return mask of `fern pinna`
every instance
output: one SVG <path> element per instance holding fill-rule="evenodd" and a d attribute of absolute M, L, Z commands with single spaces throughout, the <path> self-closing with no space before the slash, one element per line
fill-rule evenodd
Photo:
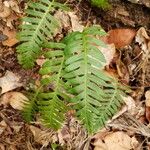
<path fill-rule="evenodd" d="M 101 28 L 97 27 L 92 27 L 84 30 L 83 33 L 78 32 L 72 33 L 66 37 L 64 41 L 66 45 L 65 50 L 66 61 L 65 62 L 65 70 L 66 72 L 63 77 L 67 80 L 72 87 L 68 92 L 69 92 L 75 95 L 70 101 L 74 104 L 74 109 L 76 109 L 78 118 L 82 121 L 89 132 L 90 133 L 96 132 L 99 128 L 104 126 L 105 122 L 113 115 L 116 113 L 122 102 L 122 98 L 121 97 L 122 93 L 117 84 L 113 79 L 102 70 L 104 66 L 105 59 L 103 55 L 97 46 L 102 46 L 106 45 L 103 42 L 96 39 L 94 35 L 104 35 L 105 33 Z"/>
<path fill-rule="evenodd" d="M 57 8 L 65 10 L 67 9 L 64 4 L 61 4 L 52 0 L 39 0 L 36 2 L 30 2 L 28 7 L 26 11 L 26 17 L 23 18 L 23 25 L 21 25 L 21 31 L 18 35 L 19 40 L 23 43 L 17 47 L 18 57 L 19 62 L 23 65 L 24 68 L 30 68 L 34 66 L 35 59 L 40 55 L 41 51 L 41 44 L 46 41 L 46 38 L 52 38 L 53 33 L 57 31 L 55 30 L 59 27 L 59 23 L 52 14 L 56 9 Z"/>

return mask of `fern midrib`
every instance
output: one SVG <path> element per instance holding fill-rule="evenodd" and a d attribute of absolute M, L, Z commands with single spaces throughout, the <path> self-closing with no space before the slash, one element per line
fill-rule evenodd
<path fill-rule="evenodd" d="M 87 100 L 87 85 L 88 71 L 88 62 L 87 55 L 88 51 L 87 44 L 86 36 L 84 35 L 81 37 L 83 38 L 83 42 L 84 56 L 85 67 L 83 68 L 85 68 L 84 73 L 85 71 L 84 75 L 85 79 L 84 77 L 84 90 L 85 88 L 84 92 L 85 90 L 84 94 L 85 92 L 84 97 L 84 107 L 86 111 L 83 111 L 86 113 L 88 109 L 87 104 L 88 103 Z M 89 129 L 90 125 L 87 123 L 89 122 L 87 116 L 87 114 L 85 114 L 86 118 L 85 118 L 88 129 L 88 131 L 90 131 L 90 127 Z"/>
<path fill-rule="evenodd" d="M 53 3 L 55 0 L 52 0 L 52 1 L 49 6 L 47 10 L 44 14 L 36 29 L 34 32 L 34 33 L 30 41 L 32 43 L 33 43 L 36 36 L 39 31 L 40 28 L 44 21 L 44 20 L 49 12 L 51 8 Z"/>

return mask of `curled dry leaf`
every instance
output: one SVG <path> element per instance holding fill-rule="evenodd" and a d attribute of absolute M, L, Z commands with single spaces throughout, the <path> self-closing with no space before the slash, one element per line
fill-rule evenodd
<path fill-rule="evenodd" d="M 95 141 L 94 146 L 95 146 L 94 150 L 128 150 L 135 149 L 138 145 L 138 141 L 134 138 L 132 138 L 125 133 L 126 132 L 119 131 L 118 132 L 114 132 L 109 134 L 104 137 L 104 139 L 97 139 L 99 140 Z"/>
<path fill-rule="evenodd" d="M 29 101 L 29 100 L 26 96 L 19 92 L 10 92 L 6 93 L 2 96 L 0 104 L 7 105 L 9 104 L 10 105 L 15 109 L 18 110 L 22 110 L 24 106 L 25 103 Z"/>
<path fill-rule="evenodd" d="M 131 44 L 132 41 L 136 34 L 136 31 L 132 29 L 114 29 L 109 31 L 107 36 L 104 38 L 103 39 L 106 43 L 110 44 L 114 43 L 115 47 L 118 48 L 122 48 L 126 46 Z"/>
<path fill-rule="evenodd" d="M 22 83 L 19 82 L 20 78 L 16 75 L 13 73 L 9 71 L 7 71 L 4 76 L 0 78 L 0 86 L 2 89 L 1 93 L 0 94 L 0 95 L 7 92 L 22 86 Z"/>

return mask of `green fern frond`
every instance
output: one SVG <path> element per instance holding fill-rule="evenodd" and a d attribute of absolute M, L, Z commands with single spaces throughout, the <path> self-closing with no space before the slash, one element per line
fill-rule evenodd
<path fill-rule="evenodd" d="M 64 44 L 58 43 L 57 44 L 53 43 L 48 43 L 43 45 L 43 46 L 49 48 L 58 48 L 54 50 L 52 50 L 52 49 L 46 52 L 44 56 L 48 59 L 43 65 L 39 72 L 40 72 L 41 75 L 43 75 L 43 80 L 42 78 L 41 82 L 43 86 L 47 86 L 50 88 L 49 91 L 50 92 L 44 92 L 39 94 L 38 97 L 38 105 L 39 111 L 41 115 L 43 121 L 46 125 L 55 129 L 59 129 L 61 126 L 65 118 L 65 113 L 68 109 L 66 105 L 65 106 L 64 98 L 66 98 L 65 91 L 63 90 L 67 88 L 64 83 L 62 79 L 62 75 L 64 70 L 63 65 L 64 67 L 64 54 L 62 48 L 66 47 L 65 46 Z"/>
<path fill-rule="evenodd" d="M 104 66 L 105 59 L 102 53 L 97 47 L 97 45 L 105 46 L 103 42 L 96 39 L 94 35 L 103 35 L 106 33 L 99 27 L 92 27 L 84 30 L 83 33 L 78 32 L 72 33 L 65 38 L 64 43 L 66 44 L 65 53 L 66 60 L 65 63 L 65 70 L 66 72 L 63 77 L 73 86 L 69 91 L 70 93 L 75 94 L 75 97 L 70 100 L 74 104 L 74 107 L 77 111 L 77 115 L 82 121 L 89 132 L 90 133 L 94 133 L 100 128 L 104 126 L 106 121 L 115 114 L 122 103 L 122 97 L 121 99 L 122 91 L 118 89 L 118 85 L 115 80 L 106 74 L 102 69 Z"/>
<path fill-rule="evenodd" d="M 23 18 L 23 23 L 21 27 L 22 30 L 21 31 L 18 35 L 19 40 L 23 43 L 17 47 L 18 57 L 19 63 L 23 65 L 24 68 L 30 68 L 34 66 L 35 59 L 41 54 L 41 44 L 46 41 L 46 38 L 52 38 L 53 34 L 59 26 L 59 23 L 52 14 L 53 14 L 56 9 L 57 8 L 65 10 L 68 8 L 63 4 L 61 4 L 52 0 L 39 0 L 36 2 L 30 2 L 30 3 L 26 11 L 26 14 L 27 16 Z"/>

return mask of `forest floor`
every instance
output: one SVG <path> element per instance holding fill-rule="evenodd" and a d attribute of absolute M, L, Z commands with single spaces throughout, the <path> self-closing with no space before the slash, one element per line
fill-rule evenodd
<path fill-rule="evenodd" d="M 128 150 L 133 149 L 135 150 L 150 149 L 150 130 L 149 126 L 150 116 L 150 41 L 150 34 L 150 2 L 145 0 L 133 3 L 126 0 L 110 0 L 111 8 L 107 10 L 104 10 L 100 8 L 92 7 L 87 1 L 83 0 L 79 2 L 75 0 L 70 0 L 67 2 L 73 11 L 74 13 L 69 16 L 70 24 L 64 24 L 62 32 L 55 37 L 56 41 L 63 37 L 68 32 L 69 28 L 77 28 L 83 25 L 85 26 L 89 26 L 93 24 L 99 24 L 107 32 L 114 30 L 114 34 L 110 37 L 116 39 L 116 57 L 108 68 L 109 72 L 115 75 L 122 82 L 130 86 L 132 91 L 128 98 L 126 104 L 108 124 L 106 128 L 102 130 L 89 139 L 86 132 L 75 118 L 68 119 L 67 124 L 60 130 L 56 132 L 44 127 L 37 121 L 30 124 L 25 122 L 21 116 L 20 107 L 16 102 L 20 97 L 14 102 L 11 102 L 14 93 L 26 93 L 30 86 L 34 86 L 33 82 L 38 84 L 39 76 L 38 72 L 41 60 L 37 60 L 37 64 L 33 69 L 27 70 L 23 69 L 21 65 L 19 65 L 17 59 L 16 46 L 19 44 L 16 35 L 18 31 L 18 27 L 21 23 L 19 19 L 23 17 L 26 4 L 23 0 L 19 1 L 15 0 L 0 0 L 0 85 L 1 89 L 0 98 L 0 150 L 56 150 L 69 150 L 73 149 L 77 150 L 81 149 L 86 150 L 94 149 L 95 150 Z M 124 41 L 129 38 L 132 31 L 135 33 L 134 37 L 124 45 Z M 125 33 L 122 29 L 129 29 Z M 114 29 L 120 29 L 119 32 Z M 73 21 L 74 18 L 77 21 Z M 121 144 L 122 148 L 119 147 Z"/>

